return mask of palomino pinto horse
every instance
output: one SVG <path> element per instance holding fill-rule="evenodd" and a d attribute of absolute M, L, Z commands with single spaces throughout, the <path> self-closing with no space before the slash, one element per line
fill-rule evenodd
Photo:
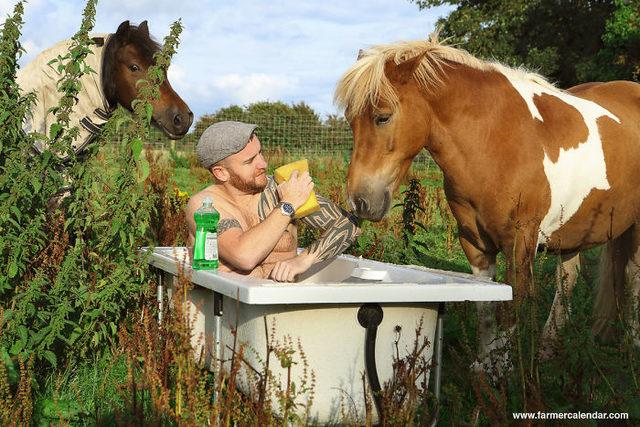
<path fill-rule="evenodd" d="M 354 147 L 348 173 L 347 192 L 350 204 L 360 218 L 378 221 L 388 212 L 392 196 L 416 155 L 425 147 L 443 172 L 445 194 L 458 225 L 460 242 L 475 275 L 494 277 L 497 252 L 502 251 L 508 259 L 507 282 L 513 286 L 516 307 L 532 284 L 532 264 L 539 245 L 562 255 L 564 286 L 559 285 L 542 341 L 551 342 L 566 316 L 562 296 L 572 293 L 579 250 L 606 243 L 603 266 L 596 309 L 601 329 L 616 306 L 616 297 L 622 297 L 626 269 L 635 298 L 639 292 L 640 229 L 640 85 L 630 82 L 588 83 L 565 90 L 558 89 L 538 75 L 480 60 L 463 51 L 441 44 L 435 39 L 376 46 L 363 52 L 337 85 L 335 100 L 344 109 L 354 134 Z M 480 356 L 485 358 L 492 347 L 505 344 L 505 335 L 498 336 L 492 307 L 483 302 L 480 307 Z M 513 315 L 504 319 L 505 324 L 513 326 Z"/>
<path fill-rule="evenodd" d="M 147 22 L 143 22 L 138 26 L 130 25 L 129 21 L 124 21 L 114 34 L 94 35 L 90 53 L 84 61 L 93 69 L 94 73 L 86 73 L 80 80 L 81 88 L 71 116 L 70 126 L 78 126 L 80 135 L 72 144 L 76 153 L 80 155 L 95 138 L 113 110 L 119 104 L 131 111 L 133 101 L 138 95 L 137 81 L 145 78 L 148 68 L 154 64 L 154 54 L 160 50 L 160 45 L 150 37 Z M 47 135 L 51 125 L 56 119 L 49 109 L 58 105 L 61 95 L 56 88 L 60 76 L 48 63 L 53 60 L 68 53 L 70 44 L 68 40 L 59 43 L 43 52 L 24 68 L 19 71 L 17 81 L 24 92 L 36 92 L 36 106 L 32 109 L 33 115 L 25 124 L 25 132 L 34 131 Z M 187 104 L 176 94 L 166 77 L 159 89 L 161 97 L 151 101 L 153 109 L 152 120 L 154 125 L 165 133 L 169 138 L 178 139 L 185 135 L 193 120 L 193 114 Z M 35 145 L 36 150 L 41 153 L 48 148 L 45 141 L 37 141 Z M 63 153 L 57 153 L 65 161 L 68 157 Z"/>

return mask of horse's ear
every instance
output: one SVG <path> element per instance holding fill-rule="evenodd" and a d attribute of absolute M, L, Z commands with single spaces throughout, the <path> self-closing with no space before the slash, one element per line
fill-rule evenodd
<path fill-rule="evenodd" d="M 139 31 L 142 31 L 140 32 L 148 37 L 149 37 L 149 34 L 148 23 L 146 19 L 145 21 L 141 22 L 138 27 Z"/>
<path fill-rule="evenodd" d="M 402 84 L 406 83 L 412 76 L 426 54 L 426 52 L 424 52 L 399 64 L 395 64 L 393 60 L 388 61 L 385 65 L 385 74 L 389 80 Z"/>
<path fill-rule="evenodd" d="M 120 24 L 116 32 L 116 36 L 124 38 L 128 38 L 130 30 L 130 22 L 127 20 Z"/>
<path fill-rule="evenodd" d="M 357 60 L 360 60 L 364 55 L 364 51 L 363 49 L 359 49 L 357 57 Z"/>

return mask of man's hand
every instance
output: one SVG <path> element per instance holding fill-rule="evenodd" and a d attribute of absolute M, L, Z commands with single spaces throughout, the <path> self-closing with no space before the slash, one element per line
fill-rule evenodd
<path fill-rule="evenodd" d="M 314 264 L 316 260 L 315 256 L 304 252 L 293 258 L 283 261 L 277 262 L 270 274 L 270 278 L 276 281 L 283 282 L 294 282 L 296 276 L 305 272 Z"/>
<path fill-rule="evenodd" d="M 293 207 L 296 210 L 305 203 L 314 187 L 314 184 L 308 172 L 305 172 L 298 176 L 298 170 L 294 170 L 288 180 L 278 185 L 278 191 L 282 201 L 290 203 Z"/>

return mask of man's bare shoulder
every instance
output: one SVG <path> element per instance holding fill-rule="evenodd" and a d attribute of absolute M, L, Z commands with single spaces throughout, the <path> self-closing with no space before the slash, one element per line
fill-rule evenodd
<path fill-rule="evenodd" d="M 220 214 L 221 217 L 234 217 L 233 210 L 226 200 L 226 197 L 221 196 L 221 190 L 214 184 L 191 196 L 185 210 L 185 214 L 192 217 L 196 210 L 201 207 L 203 202 L 206 197 L 210 197 L 213 201 L 213 205 Z"/>
<path fill-rule="evenodd" d="M 203 202 L 206 197 L 210 197 L 215 200 L 215 195 L 214 189 L 212 185 L 191 196 L 185 210 L 187 214 L 192 214 L 201 206 Z M 215 207 L 215 201 L 214 202 Z"/>

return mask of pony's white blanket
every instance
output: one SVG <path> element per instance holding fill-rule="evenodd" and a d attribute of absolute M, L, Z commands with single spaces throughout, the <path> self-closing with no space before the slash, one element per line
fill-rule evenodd
<path fill-rule="evenodd" d="M 17 81 L 23 93 L 35 92 L 37 97 L 36 103 L 32 111 L 32 116 L 26 119 L 23 128 L 25 132 L 37 132 L 48 136 L 51 124 L 56 122 L 55 115 L 48 110 L 58 105 L 62 95 L 57 89 L 57 82 L 62 76 L 57 70 L 57 63 L 48 64 L 59 56 L 65 56 L 69 51 L 71 40 L 65 40 L 42 52 L 31 62 L 17 72 Z M 95 72 L 85 73 L 80 80 L 81 88 L 75 105 L 70 116 L 70 127 L 78 126 L 79 131 L 78 137 L 71 143 L 76 154 L 80 152 L 95 139 L 101 127 L 108 119 L 111 112 L 103 91 L 101 78 L 104 49 L 111 34 L 97 34 L 92 36 L 97 43 L 91 46 L 91 52 L 86 56 L 85 61 Z M 38 140 L 35 144 L 36 150 L 41 153 L 48 149 L 47 141 Z M 64 153 L 55 153 L 65 161 L 68 156 Z"/>

